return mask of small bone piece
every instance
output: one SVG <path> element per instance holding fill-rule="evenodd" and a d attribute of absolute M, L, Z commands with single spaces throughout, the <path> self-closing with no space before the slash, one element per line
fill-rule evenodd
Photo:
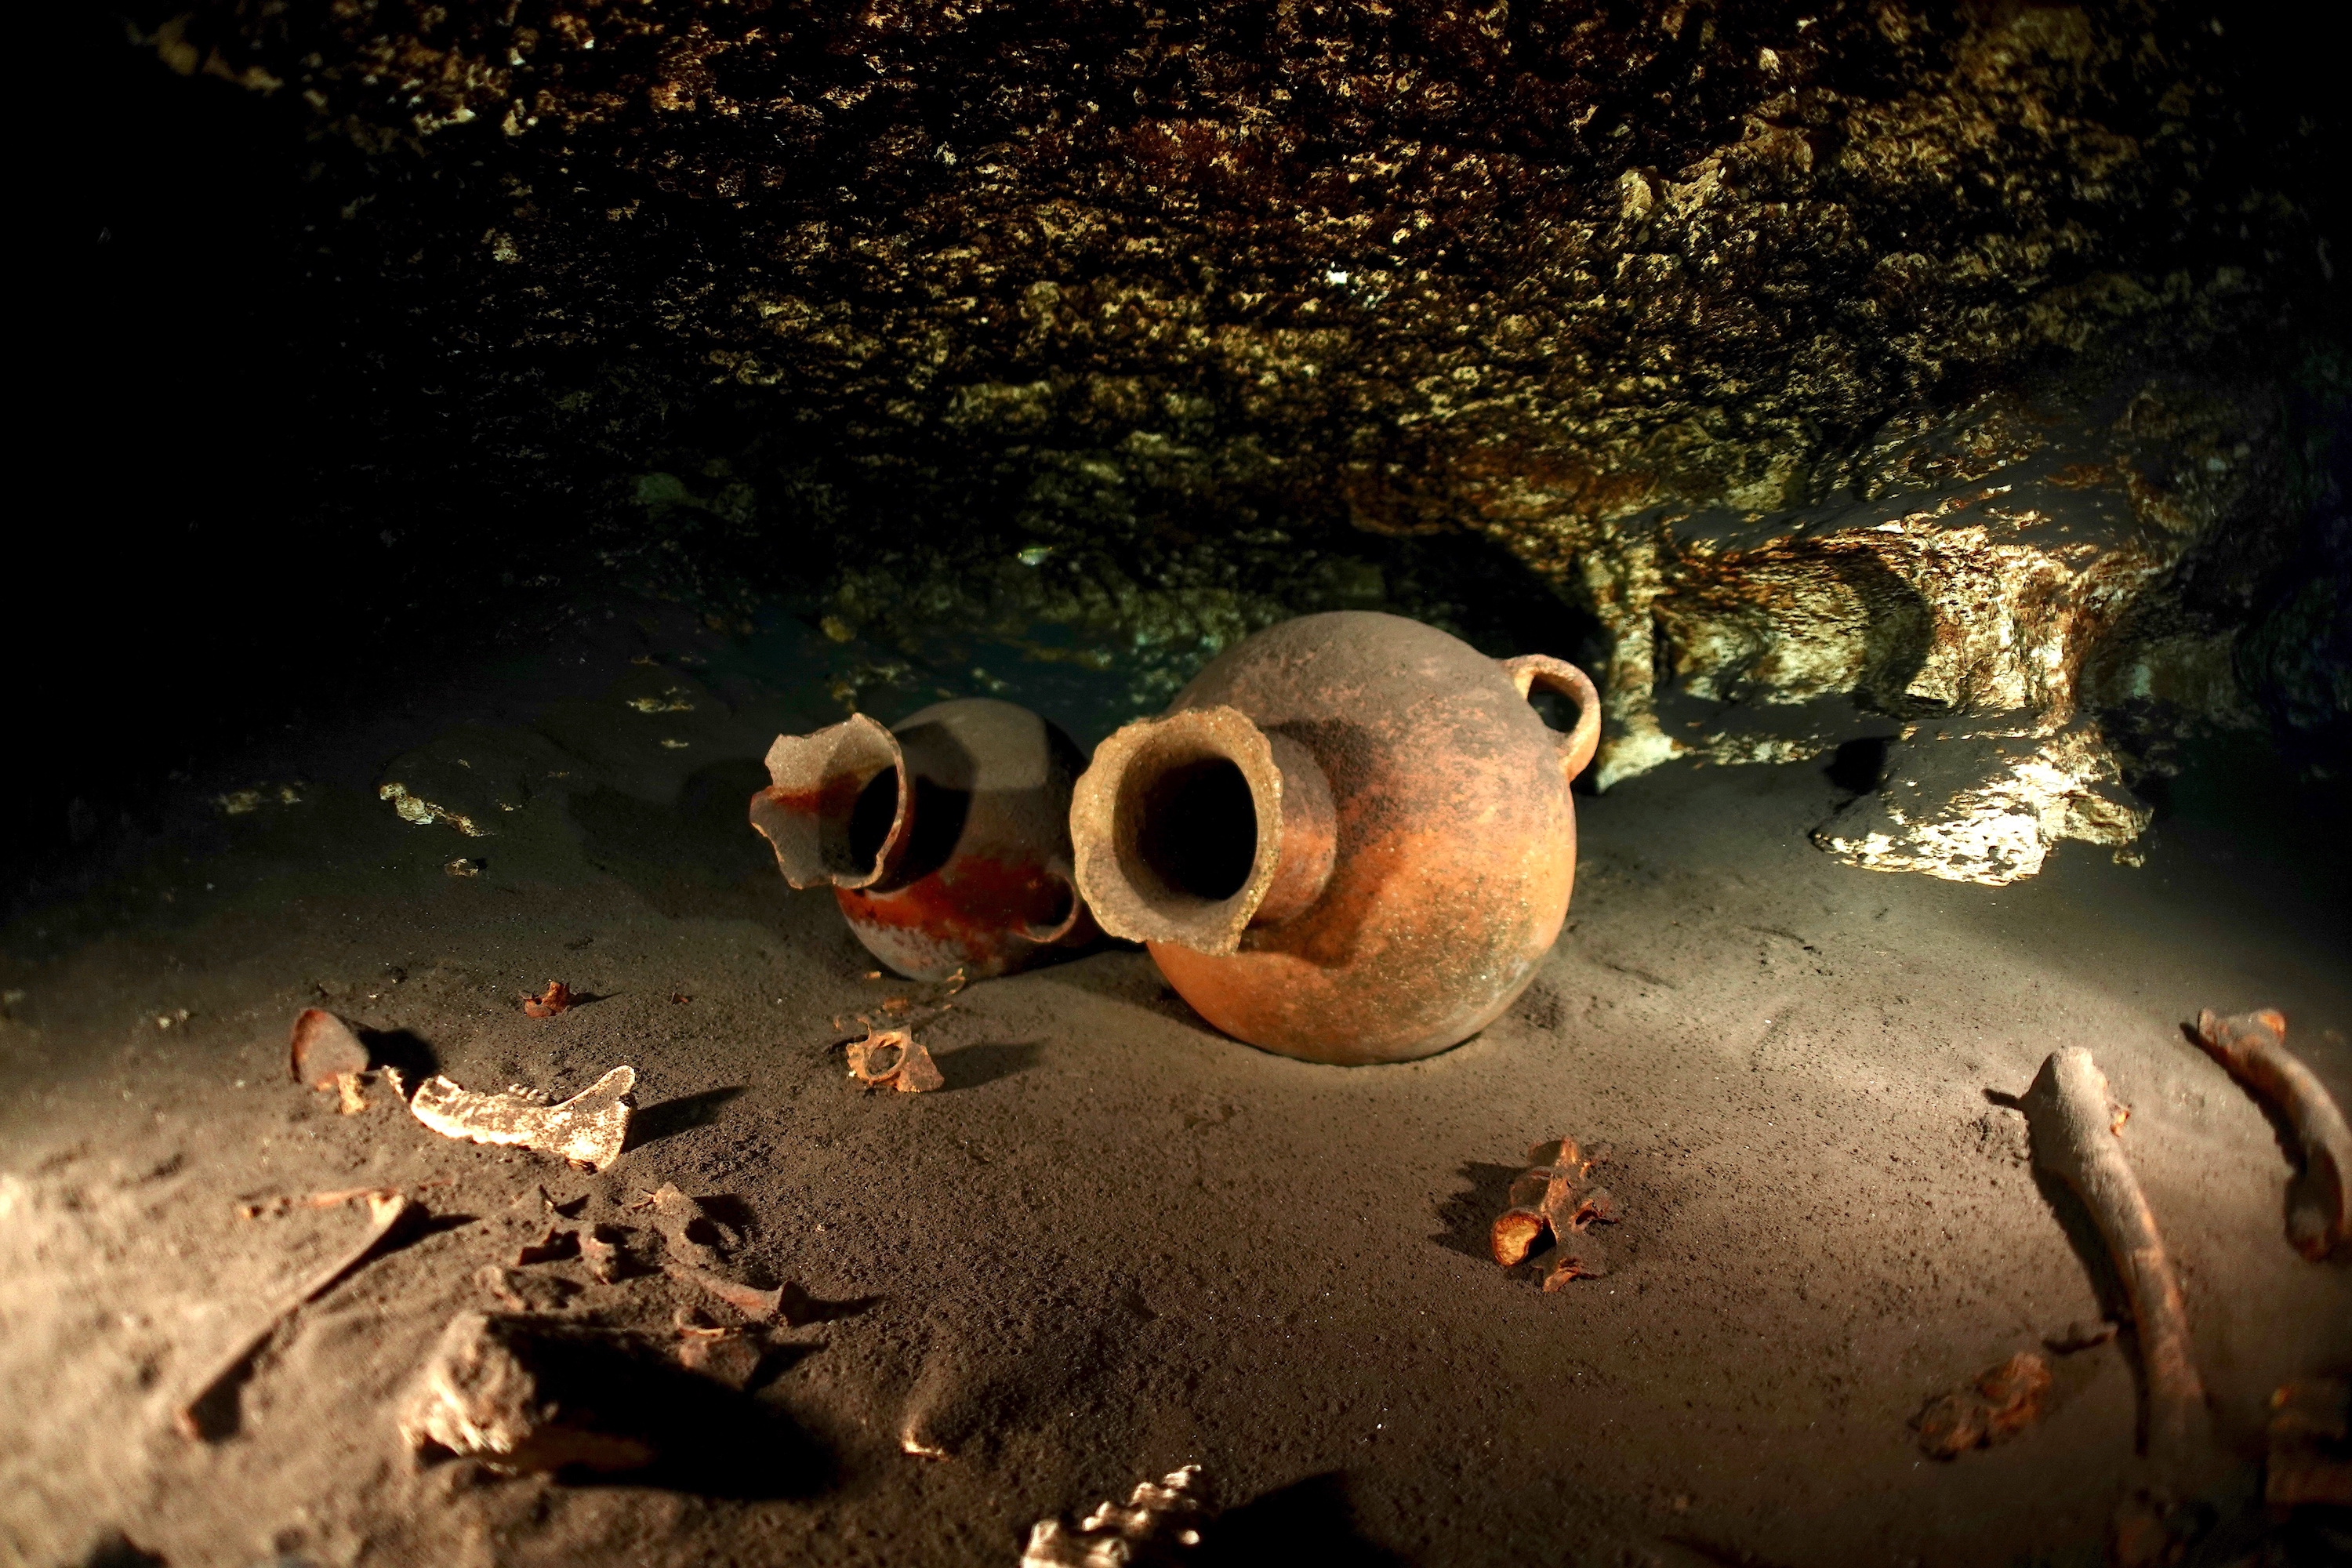
<path fill-rule="evenodd" d="M 1105 1501 L 1073 1530 L 1058 1520 L 1039 1521 L 1033 1528 L 1020 1562 L 1022 1568 L 1156 1568 L 1192 1561 L 1192 1552 L 1201 1542 L 1209 1514 L 1199 1488 L 1200 1467 L 1192 1464 L 1168 1474 L 1159 1482 L 1139 1482 L 1126 1506 Z"/>
<path fill-rule="evenodd" d="M 613 1283 L 623 1278 L 628 1264 L 627 1256 L 616 1239 L 607 1234 L 609 1227 L 598 1226 L 591 1227 L 581 1234 L 579 1240 L 580 1254 L 592 1277 L 603 1283 Z"/>
<path fill-rule="evenodd" d="M 751 1383 L 767 1350 L 760 1340 L 743 1331 L 698 1321 L 682 1312 L 673 1320 L 678 1335 L 674 1353 L 681 1366 L 740 1392 Z"/>
<path fill-rule="evenodd" d="M 307 1008 L 298 1015 L 292 1026 L 289 1046 L 289 1068 L 293 1079 L 314 1089 L 338 1091 L 341 1114 L 352 1114 L 365 1108 L 359 1078 L 370 1066 L 366 1048 L 348 1025 L 334 1014 L 320 1008 Z"/>
<path fill-rule="evenodd" d="M 926 1048 L 903 1028 L 874 1032 L 865 1038 L 848 1043 L 846 1049 L 850 1074 L 859 1081 L 871 1088 L 893 1088 L 901 1092 L 923 1092 L 943 1088 L 945 1079 Z"/>
<path fill-rule="evenodd" d="M 501 1304 L 516 1311 L 541 1310 L 562 1307 L 579 1288 L 569 1281 L 550 1274 L 526 1273 L 518 1268 L 488 1264 L 477 1272 L 477 1279 L 486 1291 Z"/>
<path fill-rule="evenodd" d="M 573 1005 L 577 998 L 562 982 L 551 980 L 543 992 L 535 996 L 526 997 L 522 1003 L 522 1010 L 530 1017 L 541 1019 L 555 1017 Z"/>
<path fill-rule="evenodd" d="M 1994 1444 L 2020 1433 L 2040 1419 L 2052 1380 L 2045 1360 L 2034 1352 L 2021 1352 L 1981 1374 L 1969 1385 L 1933 1399 L 1912 1421 L 1922 1449 L 1935 1458 L 1949 1460 L 1976 1447 Z"/>
<path fill-rule="evenodd" d="M 1511 1206 L 1496 1219 L 1490 1232 L 1490 1250 L 1499 1265 L 1508 1268 L 1527 1260 L 1549 1240 L 1559 1243 L 1561 1253 L 1543 1285 L 1546 1291 L 1557 1291 L 1575 1279 L 1597 1277 L 1606 1272 L 1597 1249 L 1575 1240 L 1595 1223 L 1613 1223 L 1621 1216 L 1616 1203 L 1607 1190 L 1584 1184 L 1599 1157 L 1585 1155 L 1572 1138 L 1541 1142 L 1528 1151 L 1528 1167 L 1511 1183 L 1507 1198 Z"/>
<path fill-rule="evenodd" d="M 2264 1500 L 2276 1510 L 2312 1505 L 2329 1508 L 2352 1508 L 2352 1384 L 2340 1377 L 2315 1377 L 2283 1385 L 2273 1394 L 2267 1429 Z"/>
<path fill-rule="evenodd" d="M 2301 1146 L 2310 1205 L 2298 1208 L 2290 1222 L 2290 1240 L 2306 1258 L 2322 1258 L 2352 1236 L 2352 1218 L 2347 1218 L 2347 1204 L 2352 1204 L 2352 1127 L 2321 1080 L 2284 1045 L 2286 1021 L 2275 1008 L 2225 1018 L 2209 1010 L 2201 1012 L 2196 1029 L 2197 1042 L 2242 1084 L 2287 1119 Z"/>
<path fill-rule="evenodd" d="M 323 1294 L 374 1254 L 423 1210 L 412 1200 L 394 1192 L 367 1194 L 372 1223 L 364 1237 L 287 1297 L 261 1325 L 215 1362 L 187 1401 L 175 1411 L 175 1426 L 191 1440 L 208 1440 L 222 1435 L 227 1424 L 212 1419 L 215 1400 L 282 1324 L 299 1308 Z"/>
<path fill-rule="evenodd" d="M 2114 1340 L 2119 1332 L 2120 1325 L 2111 1319 L 2074 1321 L 2056 1334 L 2044 1337 L 2043 1343 L 2052 1352 L 2063 1355 L 2072 1354 L 2106 1343 Z"/>
<path fill-rule="evenodd" d="M 2143 1366 L 2146 1405 L 2141 1449 L 2162 1461 L 2185 1460 L 2196 1453 L 2207 1424 L 2204 1389 L 2192 1358 L 2182 1296 L 2147 1203 L 2110 1124 L 2111 1103 L 2105 1079 L 2086 1049 L 2069 1046 L 2051 1054 L 2019 1102 L 2028 1117 L 2034 1165 L 2074 1192 L 2094 1222 L 2127 1299 Z"/>
<path fill-rule="evenodd" d="M 665 1242 L 664 1271 L 676 1279 L 696 1285 L 754 1322 L 782 1321 L 790 1324 L 802 1315 L 807 1300 L 803 1292 L 789 1282 L 772 1289 L 762 1289 L 729 1277 L 718 1249 L 694 1234 L 698 1229 L 716 1234 L 698 1205 L 672 1184 L 666 1184 L 646 1200 Z"/>
<path fill-rule="evenodd" d="M 584 1091 L 560 1104 L 550 1106 L 519 1093 L 482 1093 L 468 1091 L 440 1076 L 421 1084 L 408 1105 L 418 1121 L 443 1136 L 485 1143 L 520 1145 L 562 1157 L 593 1169 L 602 1169 L 618 1157 L 626 1137 L 630 1110 L 625 1098 L 634 1088 L 634 1068 L 617 1066 Z"/>

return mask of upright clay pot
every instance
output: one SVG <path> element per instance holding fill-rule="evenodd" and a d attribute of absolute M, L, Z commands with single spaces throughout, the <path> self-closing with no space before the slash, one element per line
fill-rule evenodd
<path fill-rule="evenodd" d="M 770 841 L 785 879 L 796 889 L 829 882 L 854 934 L 883 964 L 909 978 L 943 981 L 960 970 L 972 981 L 1019 969 L 1056 950 L 1082 945 L 1097 934 L 1075 888 L 1068 828 L 1072 783 L 1084 762 L 1066 733 L 1028 709 L 989 699 L 965 699 L 928 706 L 888 729 L 863 714 L 803 737 L 779 737 L 765 758 L 772 784 L 750 800 L 750 823 Z"/>
<path fill-rule="evenodd" d="M 1412 1059 L 1452 1047 L 1494 1020 L 1523 989 L 1559 933 L 1570 901 L 1576 857 L 1570 781 L 1590 762 L 1599 737 L 1599 704 L 1591 682 L 1576 667 L 1541 655 L 1496 661 L 1437 629 L 1390 615 L 1348 612 L 1304 616 L 1262 632 L 1210 663 L 1160 718 L 1128 725 L 1104 742 L 1076 788 L 1071 819 L 1079 891 L 1105 931 L 1144 942 L 1168 981 L 1209 1023 L 1244 1041 L 1300 1058 L 1347 1065 Z M 1551 731 L 1527 700 L 1537 684 L 1572 696 L 1580 713 L 1572 733 Z"/>

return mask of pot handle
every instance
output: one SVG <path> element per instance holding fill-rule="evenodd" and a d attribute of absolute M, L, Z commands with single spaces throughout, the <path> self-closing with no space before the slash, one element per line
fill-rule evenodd
<path fill-rule="evenodd" d="M 1601 705 L 1592 682 L 1583 671 L 1564 660 L 1542 655 L 1528 655 L 1498 661 L 1523 699 L 1538 685 L 1573 698 L 1580 710 L 1574 730 L 1557 737 L 1566 777 L 1571 781 L 1582 772 L 1594 755 L 1600 736 Z"/>

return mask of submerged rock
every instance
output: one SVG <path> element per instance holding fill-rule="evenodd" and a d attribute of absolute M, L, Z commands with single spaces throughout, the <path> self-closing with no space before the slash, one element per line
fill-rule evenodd
<path fill-rule="evenodd" d="M 1212 654 L 1286 615 L 1350 607 L 1408 613 L 1514 652 L 1538 645 L 1606 678 L 1602 786 L 1674 758 L 1786 761 L 1899 730 L 1908 749 L 2012 730 L 2062 773 L 2126 776 L 2189 726 L 2267 723 L 2290 735 L 2352 736 L 2352 606 L 2310 521 L 2345 393 L 2331 293 L 2337 122 L 2291 23 L 2137 5 L 1936 10 L 1892 3 L 1787 8 L 1683 3 L 1454 11 L 1208 4 L 1170 9 L 706 7 L 680 0 L 509 13 L 419 6 L 268 10 L 210 0 L 147 37 L 163 65 L 251 89 L 319 161 L 308 197 L 347 337 L 429 389 L 352 413 L 352 429 L 486 497 L 593 497 L 595 565 L 691 595 L 723 618 L 787 585 L 845 657 L 837 697 L 911 687 L 910 647 L 944 628 L 1000 632 L 1034 656 L 1120 672 L 1135 712 L 1157 709 Z M 1980 763 L 1932 808 L 1888 797 L 1874 865 L 2026 868 L 2003 761 Z M 497 817 L 396 772 L 409 817 L 489 830 Z M 1917 824 L 1973 813 L 2011 848 L 1961 855 Z"/>

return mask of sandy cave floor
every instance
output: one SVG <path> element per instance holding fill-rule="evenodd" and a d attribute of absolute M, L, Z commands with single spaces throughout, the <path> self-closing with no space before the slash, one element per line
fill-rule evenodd
<path fill-rule="evenodd" d="M 886 1562 L 1011 1563 L 1029 1526 L 1194 1461 L 1228 1513 L 1227 1560 L 1447 1563 L 2089 1563 L 2131 1478 L 2135 1385 L 2125 1343 L 2059 1360 L 2053 1413 L 2021 1438 L 1943 1464 L 1923 1458 L 1906 1424 L 1927 1398 L 2100 1309 L 2091 1279 L 2025 1165 L 2022 1120 L 1984 1092 L 2021 1089 L 2053 1046 L 2089 1045 L 2133 1113 L 2123 1136 L 2185 1277 L 2197 1350 L 2243 1500 L 2275 1384 L 2352 1359 L 2352 1269 L 2304 1262 L 2282 1239 L 2286 1163 L 2260 1110 L 2179 1033 L 2199 1008 L 2275 1005 L 2338 1096 L 2352 1101 L 2352 965 L 2340 842 L 2228 823 L 2262 788 L 2184 778 L 2139 869 L 2070 843 L 2040 879 L 2000 890 L 1845 868 L 1804 840 L 1841 795 L 1820 767 L 1664 770 L 1579 804 L 1584 848 L 1570 930 L 1507 1018 L 1454 1051 L 1407 1067 L 1336 1070 L 1267 1056 L 1210 1033 L 1129 950 L 972 988 L 928 1037 L 949 1082 L 934 1095 L 865 1095 L 845 1077 L 829 1017 L 889 995 L 822 893 L 790 891 L 741 818 L 768 739 L 839 716 L 816 682 L 817 641 L 783 639 L 756 669 L 673 613 L 582 625 L 535 651 L 421 684 L 412 700 L 267 746 L 189 797 L 105 879 L 0 931 L 0 1559 L 75 1563 L 109 1528 L 173 1563 Z M 467 1463 L 413 1468 L 393 1428 L 398 1394 L 453 1313 L 491 1306 L 475 1275 L 513 1247 L 512 1202 L 540 1184 L 601 1221 L 667 1180 L 739 1217 L 748 1262 L 830 1303 L 823 1321 L 782 1334 L 742 1424 L 664 1486 L 497 1479 Z M 637 1068 L 638 1143 L 605 1173 L 435 1137 L 378 1089 L 355 1117 L 285 1079 L 286 1024 L 305 1005 L 329 1005 L 470 1087 L 576 1090 L 615 1062 Z M 362 1223 L 347 1209 L 240 1220 L 237 1200 L 371 1184 L 414 1189 L 437 1223 L 298 1314 L 256 1362 L 233 1438 L 193 1446 L 169 1422 L 189 1377 Z M 1612 1275 L 1554 1295 L 1485 1257 L 1485 1232 L 1521 1150 L 1562 1131 L 1612 1149 Z M 375 794 L 390 760 L 419 751 L 545 776 L 487 838 L 404 822 Z M 659 1274 L 597 1286 L 574 1263 L 544 1266 L 584 1285 L 571 1310 L 658 1329 L 688 1297 Z M 295 778 L 305 798 L 229 817 L 204 804 L 218 790 Z M 543 1023 L 516 1005 L 552 976 L 599 999 Z M 643 714 L 626 697 L 681 691 L 693 708 Z M 1054 710 L 1060 673 L 1007 690 Z"/>

